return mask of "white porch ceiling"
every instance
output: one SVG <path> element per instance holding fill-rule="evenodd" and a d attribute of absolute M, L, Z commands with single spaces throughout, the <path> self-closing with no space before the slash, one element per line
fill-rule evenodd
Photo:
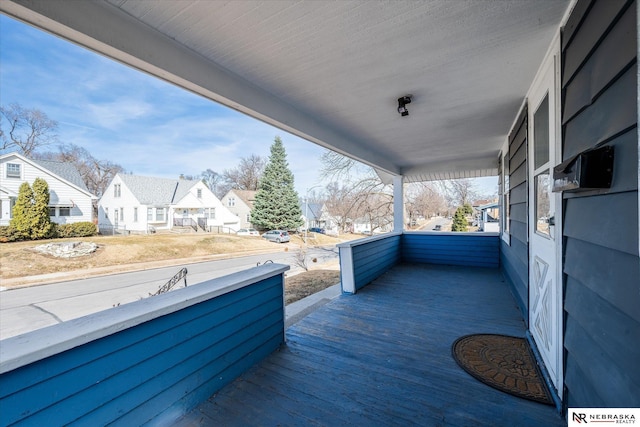
<path fill-rule="evenodd" d="M 449 0 L 380 2 L 376 1 L 200 1 L 116 0 L 98 1 L 0 0 L 0 8 L 3 12 L 271 124 L 323 146 L 353 157 L 391 175 L 403 174 L 408 181 L 492 175 L 496 173 L 497 156 L 538 67 L 569 6 L 570 0 L 453 1 Z M 397 98 L 406 94 L 414 94 L 407 118 L 397 114 Z"/>

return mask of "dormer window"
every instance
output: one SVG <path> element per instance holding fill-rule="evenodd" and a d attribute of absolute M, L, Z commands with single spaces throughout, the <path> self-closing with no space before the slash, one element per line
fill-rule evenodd
<path fill-rule="evenodd" d="M 21 166 L 20 164 L 12 163 L 7 163 L 6 166 L 6 178 L 15 178 L 20 179 L 21 177 Z"/>
<path fill-rule="evenodd" d="M 121 197 L 121 184 L 114 184 L 114 197 Z"/>

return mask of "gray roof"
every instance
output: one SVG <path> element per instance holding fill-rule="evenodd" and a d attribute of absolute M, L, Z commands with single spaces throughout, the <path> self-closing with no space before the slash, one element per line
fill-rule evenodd
<path fill-rule="evenodd" d="M 301 206 L 302 207 L 303 215 L 309 214 L 307 219 L 315 220 L 319 219 L 321 217 L 322 213 L 322 207 L 325 205 L 322 203 L 308 203 L 306 207 L 304 201 Z"/>
<path fill-rule="evenodd" d="M 253 208 L 255 198 L 257 191 L 253 190 L 241 190 L 234 189 L 230 190 L 233 191 L 249 208 Z"/>
<path fill-rule="evenodd" d="M 69 163 L 46 160 L 39 160 L 31 159 L 31 161 L 57 175 L 73 184 L 83 190 L 90 193 L 79 172 L 76 167 Z"/>
<path fill-rule="evenodd" d="M 122 181 L 133 194 L 141 204 L 152 205 L 163 205 L 176 203 L 186 195 L 191 188 L 199 182 L 194 180 L 174 179 L 161 178 L 142 176 L 123 174 L 118 174 Z"/>

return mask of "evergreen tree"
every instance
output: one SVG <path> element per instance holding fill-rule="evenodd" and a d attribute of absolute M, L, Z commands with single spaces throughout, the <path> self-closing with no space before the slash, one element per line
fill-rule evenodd
<path fill-rule="evenodd" d="M 464 214 L 468 216 L 474 215 L 473 214 L 473 208 L 470 203 L 466 203 L 462 206 L 463 212 Z"/>
<path fill-rule="evenodd" d="M 54 225 L 50 220 L 49 211 L 49 206 L 50 196 L 48 184 L 44 179 L 36 178 L 32 186 L 33 192 L 33 201 L 31 213 L 31 239 L 38 239 L 49 238 L 53 236 L 55 230 Z"/>
<path fill-rule="evenodd" d="M 19 194 L 13 209 L 10 224 L 16 231 L 20 239 L 40 239 L 53 237 L 55 233 L 55 225 L 51 222 L 49 214 L 49 206 L 50 197 L 48 185 L 44 179 L 36 178 L 32 187 L 26 182 L 22 183 L 19 189 Z"/>
<path fill-rule="evenodd" d="M 457 232 L 464 232 L 468 231 L 467 227 L 468 223 L 464 212 L 464 208 L 460 207 L 455 212 L 452 224 L 452 231 Z"/>
<path fill-rule="evenodd" d="M 303 224 L 302 216 L 298 195 L 294 188 L 294 178 L 292 173 L 289 169 L 285 150 L 280 137 L 276 137 L 272 145 L 268 163 L 260 180 L 255 198 L 254 206 L 251 212 L 251 221 L 258 229 L 271 229 L 294 230 Z"/>
<path fill-rule="evenodd" d="M 12 218 L 9 225 L 16 230 L 20 240 L 30 238 L 31 220 L 31 212 L 34 201 L 34 195 L 31 187 L 28 182 L 23 182 L 19 188 L 18 196 L 12 211 Z"/>

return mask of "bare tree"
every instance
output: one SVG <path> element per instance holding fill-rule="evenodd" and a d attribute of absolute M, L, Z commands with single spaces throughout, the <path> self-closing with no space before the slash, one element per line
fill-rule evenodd
<path fill-rule="evenodd" d="M 7 107 L 0 107 L 0 140 L 2 145 L 1 150 L 15 150 L 26 156 L 31 157 L 37 149 L 44 147 L 57 141 L 57 137 L 56 133 L 58 125 L 56 121 L 51 119 L 42 111 L 35 109 L 28 109 L 24 108 L 18 104 L 12 104 Z"/>
<path fill-rule="evenodd" d="M 76 167 L 80 174 L 89 191 L 99 197 L 101 197 L 114 176 L 118 173 L 125 172 L 124 168 L 120 165 L 107 160 L 99 160 L 92 156 L 88 150 L 74 144 L 64 144 L 58 147 L 58 152 L 47 152 L 35 155 L 35 157 L 40 159 L 57 161 L 71 164 Z"/>
<path fill-rule="evenodd" d="M 427 217 L 445 213 L 448 209 L 446 200 L 434 183 L 426 182 L 408 184 L 405 188 L 405 198 L 409 224 L 419 216 Z"/>
<path fill-rule="evenodd" d="M 353 174 L 359 172 L 359 164 L 354 160 L 333 151 L 327 150 L 321 156 L 322 169 L 321 170 L 321 178 L 325 180 L 336 181 L 351 180 Z"/>
<path fill-rule="evenodd" d="M 209 168 L 203 171 L 201 175 L 204 182 L 211 191 L 220 199 L 225 195 L 228 190 L 225 186 L 224 180 L 223 176 Z"/>
<path fill-rule="evenodd" d="M 360 220 L 367 221 L 369 225 L 369 229 L 373 232 L 377 230 L 382 230 L 387 226 L 393 222 L 393 195 L 389 192 L 380 191 L 382 192 L 360 192 L 358 199 L 359 202 L 356 211 Z"/>
<path fill-rule="evenodd" d="M 327 206 L 342 231 L 348 230 L 351 222 L 358 219 L 366 221 L 370 224 L 372 231 L 383 227 L 391 222 L 393 218 L 393 198 L 389 189 L 380 179 L 372 168 L 345 157 L 338 153 L 327 151 L 322 156 L 321 160 L 323 164 L 321 175 L 324 179 L 331 179 L 332 181 L 327 187 Z"/>
<path fill-rule="evenodd" d="M 267 160 L 258 155 L 253 154 L 246 158 L 241 158 L 239 165 L 235 168 L 224 171 L 223 176 L 225 180 L 232 188 L 240 190 L 257 190 L 260 179 L 264 171 Z"/>
<path fill-rule="evenodd" d="M 333 182 L 326 186 L 326 199 L 325 203 L 327 208 L 337 225 L 340 232 L 348 231 L 350 222 L 356 214 L 356 210 L 358 205 L 358 199 L 355 195 L 355 193 L 351 187 L 346 185 L 341 185 L 336 182 Z"/>
<path fill-rule="evenodd" d="M 439 184 L 451 208 L 467 204 L 471 204 L 474 199 L 478 198 L 478 192 L 475 188 L 473 181 L 467 178 L 462 179 L 439 181 Z"/>

